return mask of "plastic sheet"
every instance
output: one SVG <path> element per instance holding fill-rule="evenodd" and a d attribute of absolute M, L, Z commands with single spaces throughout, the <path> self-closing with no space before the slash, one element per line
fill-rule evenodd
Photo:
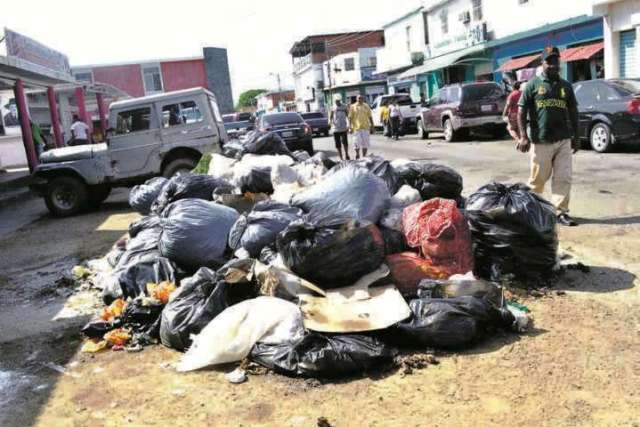
<path fill-rule="evenodd" d="M 340 217 L 377 223 L 384 212 L 388 208 L 390 200 L 390 193 L 384 181 L 368 171 L 354 166 L 347 166 L 328 176 L 324 180 L 300 193 L 294 195 L 291 202 L 295 206 L 301 207 L 315 221 L 319 221 L 328 216 L 333 217 Z"/>
<path fill-rule="evenodd" d="M 284 375 L 327 378 L 349 375 L 365 372 L 382 365 L 391 363 L 397 352 L 382 341 L 372 336 L 352 334 L 324 334 L 311 332 L 299 340 L 280 344 L 257 343 L 251 352 L 250 358 L 257 363 Z"/>
<path fill-rule="evenodd" d="M 202 266 L 215 267 L 222 265 L 225 261 L 225 253 L 227 249 L 227 241 L 230 229 L 238 218 L 238 213 L 234 209 L 211 202 L 198 199 L 184 199 L 173 203 L 163 211 L 161 225 L 162 229 L 159 244 L 161 254 L 187 269 L 195 270 Z"/>
<path fill-rule="evenodd" d="M 556 227 L 556 215 L 554 206 L 530 191 L 525 184 L 506 185 L 494 182 L 483 187 L 468 198 L 466 211 L 473 239 L 476 264 L 475 273 L 480 277 L 499 282 L 505 275 L 525 280 L 549 274 L 557 262 L 557 253 L 558 243 Z"/>
<path fill-rule="evenodd" d="M 277 245 L 278 251 L 282 256 L 286 266 L 301 277 L 323 288 L 333 288 L 351 285 L 364 275 L 377 269 L 383 261 L 385 246 L 380 230 L 373 224 L 366 225 L 353 221 L 345 221 L 340 218 L 334 218 L 322 223 L 313 223 L 302 221 L 298 221 L 291 224 L 277 237 Z"/>
<path fill-rule="evenodd" d="M 129 196 L 129 205 L 138 212 L 144 215 L 148 215 L 150 213 L 152 205 L 164 187 L 168 182 L 167 178 L 160 177 L 156 177 L 146 181 L 144 184 L 134 186 L 130 191 Z"/>
<path fill-rule="evenodd" d="M 255 205 L 252 211 L 239 217 L 229 233 L 229 246 L 234 251 L 240 248 L 244 248 L 252 258 L 257 258 L 264 247 L 275 243 L 277 235 L 283 230 L 292 222 L 299 219 L 303 213 L 300 209 L 283 204 L 270 201 L 264 201 Z"/>

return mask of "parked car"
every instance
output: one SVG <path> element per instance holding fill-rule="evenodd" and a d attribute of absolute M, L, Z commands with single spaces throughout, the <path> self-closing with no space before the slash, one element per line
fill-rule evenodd
<path fill-rule="evenodd" d="M 327 116 L 321 112 L 312 112 L 308 113 L 301 113 L 301 115 L 304 120 L 312 129 L 312 134 L 321 134 L 325 136 L 329 136 L 330 127 Z"/>
<path fill-rule="evenodd" d="M 217 150 L 227 137 L 215 97 L 211 92 L 201 88 L 189 89 L 115 102 L 110 105 L 108 137 L 105 143 L 58 148 L 44 152 L 40 157 L 40 163 L 34 171 L 31 187 L 37 193 L 44 197 L 48 209 L 56 216 L 66 216 L 74 214 L 91 205 L 98 205 L 108 197 L 112 187 L 122 187 L 134 185 L 154 176 L 161 175 L 168 177 L 191 171 L 196 165 L 203 154 Z"/>
<path fill-rule="evenodd" d="M 501 86 L 493 82 L 475 82 L 450 85 L 442 88 L 431 98 L 427 101 L 418 118 L 418 133 L 422 139 L 428 138 L 429 132 L 443 132 L 447 142 L 468 138 L 469 132 L 473 130 L 486 130 L 492 133 L 494 137 L 499 138 L 505 134 L 506 126 L 502 116 L 506 99 L 506 95 Z"/>
<path fill-rule="evenodd" d="M 235 113 L 227 114 L 223 115 L 224 126 L 227 133 L 229 137 L 234 138 L 241 136 L 250 131 L 254 129 L 255 120 L 255 116 L 251 113 L 240 112 L 242 113 Z"/>
<path fill-rule="evenodd" d="M 573 85 L 576 98 L 578 102 L 579 118 L 578 135 L 585 145 L 589 144 L 595 151 L 603 153 L 611 150 L 614 145 L 640 142 L 640 79 L 601 79 L 577 82 Z"/>
<path fill-rule="evenodd" d="M 381 128 L 383 125 L 380 119 L 380 111 L 381 107 L 390 105 L 393 101 L 397 101 L 401 113 L 403 117 L 402 130 L 407 133 L 416 132 L 417 128 L 417 117 L 420 111 L 419 107 L 411 98 L 408 94 L 388 94 L 379 96 L 375 99 L 371 107 L 373 116 L 373 120 L 375 128 Z"/>
<path fill-rule="evenodd" d="M 313 155 L 312 127 L 307 124 L 299 113 L 293 112 L 279 112 L 277 113 L 268 113 L 261 116 L 257 126 L 260 131 L 271 131 L 277 133 L 285 142 L 290 151 L 304 150 Z"/>

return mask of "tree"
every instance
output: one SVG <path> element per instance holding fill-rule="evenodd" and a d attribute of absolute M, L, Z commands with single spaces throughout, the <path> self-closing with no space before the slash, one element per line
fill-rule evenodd
<path fill-rule="evenodd" d="M 240 94 L 236 108 L 238 110 L 248 107 L 256 105 L 255 97 L 268 91 L 264 89 L 250 89 Z"/>

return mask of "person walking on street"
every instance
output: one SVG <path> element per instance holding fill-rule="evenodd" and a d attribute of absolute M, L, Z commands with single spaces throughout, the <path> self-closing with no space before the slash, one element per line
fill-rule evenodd
<path fill-rule="evenodd" d="M 577 133 L 578 117 L 577 103 L 571 84 L 559 76 L 559 52 L 557 48 L 549 46 L 542 52 L 543 73 L 528 82 L 518 103 L 519 107 L 518 120 L 520 139 L 516 147 L 522 153 L 531 152 L 529 185 L 535 193 L 542 195 L 547 181 L 551 178 L 552 202 L 557 210 L 558 223 L 567 226 L 574 226 L 578 224 L 568 215 L 572 176 L 572 153 L 578 152 L 579 142 Z M 527 119 L 528 117 L 530 134 L 527 134 Z"/>
<path fill-rule="evenodd" d="M 390 127 L 389 118 L 389 106 L 387 105 L 382 105 L 380 109 L 380 121 L 383 126 L 383 135 L 389 138 L 392 136 Z"/>
<path fill-rule="evenodd" d="M 89 143 L 88 136 L 89 132 L 89 128 L 87 124 L 80 120 L 79 116 L 75 113 L 73 116 L 73 123 L 70 128 L 72 136 L 72 138 L 68 145 L 72 146 L 88 144 Z"/>
<path fill-rule="evenodd" d="M 349 128 L 348 123 L 348 117 L 349 111 L 347 106 L 343 105 L 340 99 L 335 99 L 335 107 L 331 110 L 329 118 L 329 123 L 333 128 L 333 134 L 336 148 L 339 154 L 340 160 L 344 160 L 342 151 L 344 147 L 344 154 L 346 160 L 350 160 L 348 152 L 348 140 L 347 133 Z"/>
<path fill-rule="evenodd" d="M 403 117 L 400 108 L 397 103 L 397 101 L 393 101 L 390 107 L 389 115 L 390 119 L 392 135 L 393 139 L 398 140 L 400 135 L 400 128 Z"/>
<path fill-rule="evenodd" d="M 370 133 L 372 133 L 374 128 L 371 109 L 364 101 L 363 95 L 359 95 L 357 98 L 357 102 L 351 105 L 349 113 L 349 131 L 354 134 L 354 144 L 356 155 L 356 159 L 360 159 L 360 150 L 362 150 L 363 157 L 367 155 L 368 148 L 370 147 Z"/>
<path fill-rule="evenodd" d="M 38 124 L 29 119 L 30 124 L 32 132 L 32 136 L 34 144 L 36 149 L 37 157 L 39 158 L 46 148 L 46 137 Z"/>
<path fill-rule="evenodd" d="M 520 92 L 521 83 L 518 81 L 514 83 L 513 90 L 507 98 L 503 113 L 503 117 L 507 123 L 507 130 L 513 139 L 518 142 L 520 139 L 520 135 L 518 123 L 518 103 L 521 96 L 521 90 Z"/>

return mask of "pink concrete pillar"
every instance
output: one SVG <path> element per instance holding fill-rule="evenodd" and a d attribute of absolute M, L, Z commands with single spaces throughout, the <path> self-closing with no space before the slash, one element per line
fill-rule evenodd
<path fill-rule="evenodd" d="M 91 136 L 93 131 L 92 126 L 92 122 L 87 112 L 86 108 L 84 88 L 83 87 L 79 87 L 75 89 L 75 95 L 76 101 L 78 108 L 78 113 L 79 117 L 89 128 L 90 136 L 89 134 L 89 139 L 92 144 L 93 140 Z"/>
<path fill-rule="evenodd" d="M 19 78 L 15 83 L 14 88 L 14 93 L 18 111 L 18 115 L 21 127 L 23 143 L 25 148 L 29 168 L 32 173 L 39 162 L 36 149 L 34 144 L 26 98 L 25 95 L 23 83 Z"/>
<path fill-rule="evenodd" d="M 102 130 L 103 138 L 106 139 L 107 121 L 106 105 L 104 101 L 103 94 L 97 92 L 96 99 L 98 107 L 99 116 Z"/>
<path fill-rule="evenodd" d="M 57 148 L 64 147 L 63 139 L 60 127 L 60 123 L 58 110 L 53 87 L 48 87 L 47 90 L 48 100 L 50 112 L 51 123 L 54 134 L 55 144 Z"/>

